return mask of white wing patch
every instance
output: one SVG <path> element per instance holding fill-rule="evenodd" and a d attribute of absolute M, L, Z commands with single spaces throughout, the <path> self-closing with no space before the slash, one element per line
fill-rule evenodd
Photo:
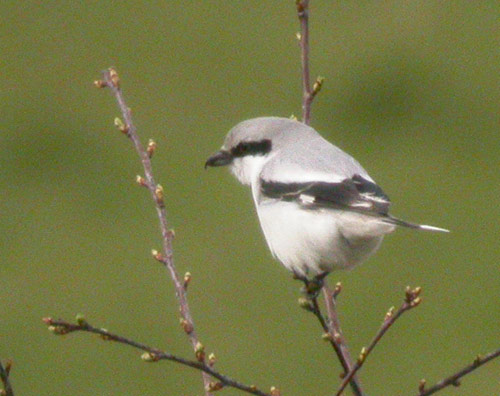
<path fill-rule="evenodd" d="M 381 196 L 377 196 L 375 193 L 371 192 L 367 192 L 365 193 L 361 193 L 360 195 L 374 202 L 383 203 L 390 203 L 390 201 Z"/>
<path fill-rule="evenodd" d="M 304 194 L 300 194 L 299 197 L 299 202 L 304 205 L 310 205 L 315 203 L 315 197 L 310 195 Z"/>

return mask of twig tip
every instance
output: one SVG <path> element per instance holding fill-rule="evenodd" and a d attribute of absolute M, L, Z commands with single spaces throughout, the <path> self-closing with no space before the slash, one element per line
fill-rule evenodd
<path fill-rule="evenodd" d="M 195 355 L 196 359 L 200 362 L 204 362 L 205 360 L 205 349 L 204 345 L 200 342 L 198 341 L 195 347 Z"/>
<path fill-rule="evenodd" d="M 127 134 L 129 130 L 129 127 L 126 125 L 124 123 L 119 117 L 115 117 L 114 122 L 114 124 L 122 133 Z"/>
<path fill-rule="evenodd" d="M 421 287 L 417 287 L 412 289 L 409 285 L 405 289 L 405 301 L 408 305 L 409 303 L 409 308 L 412 308 L 418 306 L 421 302 L 421 297 L 418 296 L 421 294 L 422 289 Z"/>
<path fill-rule="evenodd" d="M 157 184 L 155 191 L 155 196 L 157 201 L 161 208 L 164 204 L 164 191 L 163 187 L 159 184 Z"/>
<path fill-rule="evenodd" d="M 107 85 L 105 81 L 101 80 L 95 80 L 93 83 L 96 88 L 103 88 L 107 87 Z"/>
<path fill-rule="evenodd" d="M 300 297 L 298 300 L 298 302 L 299 306 L 307 311 L 311 312 L 315 309 L 314 308 L 311 302 L 308 298 L 304 297 Z"/>
<path fill-rule="evenodd" d="M 137 175 L 135 180 L 137 184 L 143 187 L 147 187 L 148 185 L 145 178 L 139 175 Z"/>
<path fill-rule="evenodd" d="M 368 353 L 368 351 L 366 347 L 362 347 L 362 348 L 357 360 L 358 364 L 362 364 L 366 358 Z"/>
<path fill-rule="evenodd" d="M 187 289 L 192 279 L 192 276 L 190 272 L 186 272 L 183 279 L 183 284 L 184 290 L 188 290 Z"/>
<path fill-rule="evenodd" d="M 341 282 L 337 282 L 334 288 L 333 293 L 333 298 L 336 298 L 341 292 L 343 287 Z"/>
<path fill-rule="evenodd" d="M 325 78 L 321 76 L 318 76 L 315 81 L 313 85 L 312 95 L 315 96 L 321 89 L 325 80 Z"/>
<path fill-rule="evenodd" d="M 147 147 L 147 153 L 150 159 L 153 156 L 156 150 L 157 146 L 156 142 L 152 139 L 149 139 Z"/>
<path fill-rule="evenodd" d="M 422 298 L 421 297 L 417 297 L 410 302 L 410 307 L 413 308 L 418 306 L 422 302 Z"/>
<path fill-rule="evenodd" d="M 141 361 L 142 359 L 145 363 L 146 362 L 150 363 L 159 361 L 159 357 L 158 355 L 151 352 L 146 352 L 141 355 Z"/>
<path fill-rule="evenodd" d="M 67 327 L 61 326 L 50 325 L 49 327 L 48 325 L 48 331 L 54 334 L 55 335 L 66 335 L 68 332 L 69 334 L 69 329 Z"/>
<path fill-rule="evenodd" d="M 102 340 L 107 341 L 108 341 L 112 339 L 110 335 L 108 334 L 108 330 L 104 328 L 101 328 L 100 331 L 103 332 L 99 334 L 99 336 Z"/>
<path fill-rule="evenodd" d="M 86 326 L 88 325 L 88 321 L 87 323 L 86 319 L 83 314 L 77 314 L 76 317 L 76 321 L 79 326 Z"/>
<path fill-rule="evenodd" d="M 395 307 L 393 306 L 391 307 L 390 307 L 385 316 L 385 321 L 386 321 L 390 320 L 393 316 L 395 311 Z"/>
<path fill-rule="evenodd" d="M 163 256 L 158 250 L 153 249 L 152 248 L 151 253 L 153 257 L 153 258 L 160 262 L 162 262 L 164 261 L 164 257 Z"/>
<path fill-rule="evenodd" d="M 218 381 L 216 382 L 211 382 L 206 386 L 206 390 L 209 392 L 213 392 L 221 390 L 224 386 L 222 382 Z"/>
<path fill-rule="evenodd" d="M 425 379 L 421 379 L 419 382 L 419 384 L 418 389 L 420 394 L 421 394 L 426 391 L 425 390 L 427 382 Z"/>
<path fill-rule="evenodd" d="M 111 67 L 109 69 L 108 67 L 109 78 L 111 83 L 115 88 L 119 88 L 120 86 L 120 80 L 117 72 L 115 68 Z"/>
<path fill-rule="evenodd" d="M 326 332 L 322 334 L 321 338 L 325 341 L 333 341 L 333 338 L 330 333 Z"/>
<path fill-rule="evenodd" d="M 211 368 L 212 367 L 215 365 L 216 361 L 216 357 L 214 353 L 213 352 L 209 354 L 208 359 L 208 364 Z"/>
<path fill-rule="evenodd" d="M 194 329 L 192 323 L 191 323 L 187 320 L 183 318 L 180 318 L 180 324 L 187 335 L 188 333 L 188 335 L 192 333 Z"/>

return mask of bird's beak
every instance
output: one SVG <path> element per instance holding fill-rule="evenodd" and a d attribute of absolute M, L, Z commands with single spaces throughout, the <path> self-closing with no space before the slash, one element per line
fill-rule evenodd
<path fill-rule="evenodd" d="M 225 150 L 221 150 L 216 153 L 210 157 L 208 159 L 205 164 L 205 169 L 210 166 L 213 167 L 220 166 L 224 166 L 229 164 L 233 161 L 233 157 L 230 152 L 229 152 Z"/>

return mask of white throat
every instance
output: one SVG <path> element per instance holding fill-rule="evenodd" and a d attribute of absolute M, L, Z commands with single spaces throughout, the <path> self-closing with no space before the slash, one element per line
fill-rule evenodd
<path fill-rule="evenodd" d="M 264 165 L 270 159 L 269 155 L 258 155 L 256 156 L 247 156 L 240 158 L 235 158 L 231 165 L 231 171 L 240 182 L 245 185 L 250 185 L 254 183 L 258 178 L 261 172 Z"/>

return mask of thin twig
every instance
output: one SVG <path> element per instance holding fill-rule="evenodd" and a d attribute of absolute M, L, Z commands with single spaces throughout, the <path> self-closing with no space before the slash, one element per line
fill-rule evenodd
<path fill-rule="evenodd" d="M 425 389 L 425 380 L 422 380 L 420 383 L 418 396 L 428 396 L 437 392 L 451 385 L 455 386 L 459 386 L 460 384 L 459 380 L 466 375 L 472 372 L 488 362 L 500 356 L 500 348 L 496 350 L 483 356 L 477 356 L 472 363 L 462 369 L 456 373 L 440 381 L 433 386 L 429 388 Z"/>
<path fill-rule="evenodd" d="M 189 360 L 155 348 L 146 345 L 119 335 L 112 333 L 105 329 L 91 326 L 84 318 L 78 317 L 76 323 L 71 323 L 61 320 L 55 320 L 51 318 L 43 318 L 44 323 L 47 324 L 50 331 L 57 335 L 65 335 L 70 333 L 79 331 L 92 333 L 100 335 L 103 340 L 121 343 L 146 352 L 141 358 L 145 361 L 150 362 L 155 362 L 161 360 L 168 360 L 199 370 L 221 382 L 209 382 L 207 389 L 215 391 L 220 389 L 225 386 L 235 388 L 247 393 L 260 396 L 273 396 L 269 393 L 264 392 L 252 385 L 246 385 L 238 382 L 216 371 L 209 365 L 205 361 L 203 351 L 197 350 L 196 353 L 197 360 Z"/>
<path fill-rule="evenodd" d="M 296 0 L 297 15 L 300 22 L 301 30 L 298 36 L 301 50 L 302 84 L 303 93 L 302 96 L 302 122 L 308 125 L 310 124 L 312 103 L 315 97 L 320 90 L 324 81 L 323 77 L 318 76 L 311 90 L 309 62 L 309 0 Z M 330 342 L 335 351 L 342 366 L 345 374 L 351 371 L 352 362 L 341 330 L 336 309 L 334 296 L 325 281 L 322 290 L 324 295 L 329 321 L 329 326 L 325 321 L 320 311 L 316 296 L 312 300 L 312 311 L 318 319 L 324 331 L 330 335 Z M 356 396 L 362 396 L 363 394 L 359 381 L 356 376 L 351 376 L 350 383 L 353 391 Z"/>
<path fill-rule="evenodd" d="M 297 0 L 296 4 L 297 6 L 297 12 L 301 27 L 300 37 L 299 35 L 301 52 L 302 76 L 303 97 L 302 98 L 302 121 L 306 124 L 310 124 L 311 98 L 310 78 L 309 65 L 309 29 L 308 25 L 309 11 L 309 0 Z"/>
<path fill-rule="evenodd" d="M 297 35 L 300 43 L 301 53 L 302 77 L 302 86 L 303 90 L 302 101 L 302 122 L 309 125 L 311 116 L 311 106 L 315 96 L 320 90 L 324 80 L 322 77 L 318 76 L 311 90 L 311 86 L 309 64 L 309 0 L 296 0 L 297 14 L 300 22 L 301 30 Z"/>
<path fill-rule="evenodd" d="M 9 378 L 12 363 L 8 360 L 5 365 L 5 368 L 1 361 L 0 362 L 0 379 L 3 385 L 4 390 L 0 391 L 0 395 L 5 396 L 14 396 L 13 388 L 12 387 Z"/>
<path fill-rule="evenodd" d="M 163 241 L 163 254 L 155 253 L 154 257 L 159 261 L 165 265 L 174 283 L 176 294 L 178 300 L 183 328 L 188 336 L 194 350 L 196 350 L 199 341 L 195 331 L 194 324 L 187 299 L 185 287 L 178 274 L 174 264 L 172 247 L 173 233 L 169 228 L 163 195 L 163 189 L 154 179 L 151 160 L 150 158 L 154 150 L 145 149 L 140 140 L 135 126 L 132 119 L 131 112 L 124 99 L 118 75 L 115 69 L 111 68 L 103 72 L 103 81 L 97 81 L 96 85 L 100 87 L 107 87 L 111 89 L 117 101 L 126 125 L 120 124 L 119 119 L 115 124 L 131 139 L 143 165 L 145 175 L 145 179 L 139 178 L 144 182 L 142 184 L 149 189 L 155 203 Z M 205 389 L 208 389 L 210 382 L 210 378 L 204 371 L 203 380 Z M 209 396 L 210 392 L 206 391 L 206 395 Z"/>
<path fill-rule="evenodd" d="M 333 341 L 336 345 L 336 349 L 337 355 L 344 368 L 346 377 L 352 370 L 353 364 L 348 350 L 346 341 L 341 328 L 336 308 L 336 296 L 340 291 L 340 285 L 337 286 L 335 291 L 332 291 L 327 284 L 325 280 L 324 282 L 322 290 L 325 301 L 325 304 L 329 320 L 328 332 Z M 354 374 L 344 382 L 349 383 L 353 392 L 357 396 L 364 396 L 358 377 Z"/>
<path fill-rule="evenodd" d="M 311 281 L 304 277 L 295 275 L 295 278 L 302 280 L 305 284 L 304 290 L 307 297 L 303 297 L 299 299 L 299 305 L 304 309 L 314 314 L 318 320 L 324 332 L 323 339 L 329 342 L 334 350 L 343 369 L 343 371 L 340 377 L 343 378 L 350 372 L 353 365 L 344 339 L 342 334 L 335 307 L 335 300 L 341 290 L 341 284 L 338 282 L 333 291 L 330 290 L 323 278 L 320 283 L 315 281 Z M 325 296 L 325 301 L 331 301 L 332 303 L 327 303 L 328 319 L 327 321 L 322 313 L 318 302 L 318 298 L 317 294 L 319 290 L 318 286 L 321 287 Z M 353 391 L 356 396 L 364 396 L 360 384 L 357 378 L 355 377 L 350 379 L 351 386 Z"/>
<path fill-rule="evenodd" d="M 347 362 L 342 354 L 342 351 L 338 342 L 338 338 L 332 333 L 320 309 L 318 302 L 317 297 L 313 297 L 311 300 L 312 304 L 312 308 L 311 312 L 316 316 L 322 327 L 324 332 L 324 339 L 328 341 L 331 345 L 335 351 L 344 371 L 343 375 L 345 375 L 350 369 L 349 363 Z"/>
<path fill-rule="evenodd" d="M 380 328 L 371 342 L 368 347 L 362 349 L 360 354 L 355 364 L 345 377 L 342 382 L 335 396 L 340 396 L 351 379 L 363 365 L 369 355 L 387 331 L 403 313 L 419 305 L 421 301 L 419 295 L 421 291 L 420 287 L 413 289 L 407 287 L 405 294 L 405 300 L 398 310 L 394 313 L 394 308 L 389 309 Z"/>

